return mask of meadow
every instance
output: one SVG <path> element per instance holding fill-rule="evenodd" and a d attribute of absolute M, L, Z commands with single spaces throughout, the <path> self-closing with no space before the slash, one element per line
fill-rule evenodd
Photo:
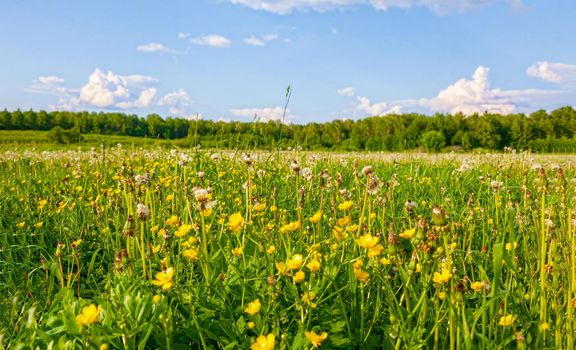
<path fill-rule="evenodd" d="M 254 152 L 117 147 L 88 150 L 3 151 L 0 156 L 0 348 L 19 349 L 237 349 L 296 349 L 325 348 L 444 349 L 575 348 L 574 309 L 576 305 L 575 174 L 575 156 L 541 156 L 525 153 L 470 155 L 443 155 L 364 153 Z"/>

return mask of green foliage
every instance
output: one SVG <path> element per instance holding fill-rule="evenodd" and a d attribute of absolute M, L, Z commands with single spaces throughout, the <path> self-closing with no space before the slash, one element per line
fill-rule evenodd
<path fill-rule="evenodd" d="M 443 133 L 439 131 L 432 130 L 424 133 L 421 138 L 420 143 L 425 150 L 429 152 L 438 152 L 446 146 L 446 142 L 445 137 Z"/>

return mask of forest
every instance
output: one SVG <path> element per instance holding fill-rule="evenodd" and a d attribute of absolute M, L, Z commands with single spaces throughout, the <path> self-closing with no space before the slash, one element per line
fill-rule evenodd
<path fill-rule="evenodd" d="M 431 116 L 420 114 L 393 114 L 354 120 L 338 120 L 322 123 L 312 122 L 304 125 L 294 124 L 284 124 L 277 121 L 259 122 L 229 122 L 205 120 L 191 120 L 170 117 L 164 118 L 157 114 L 152 114 L 142 117 L 120 113 L 51 111 L 0 111 L 0 130 L 35 130 L 52 131 L 52 135 L 73 135 L 92 134 L 132 136 L 159 139 L 184 139 L 191 145 L 200 145 L 204 147 L 235 148 L 254 148 L 269 149 L 275 147 L 300 146 L 305 149 L 315 150 L 370 151 L 399 151 L 415 149 L 423 149 L 429 151 L 452 150 L 456 151 L 517 149 L 538 152 L 576 152 L 576 111 L 573 107 L 567 106 L 549 112 L 541 110 L 528 114 L 521 113 L 506 115 L 488 113 L 466 116 L 462 114 L 436 114 Z M 81 137 L 68 137 L 75 142 L 81 141 Z"/>

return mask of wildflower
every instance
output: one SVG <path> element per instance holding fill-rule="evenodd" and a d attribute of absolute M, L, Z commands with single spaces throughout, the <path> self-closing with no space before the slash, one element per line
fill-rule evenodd
<path fill-rule="evenodd" d="M 377 236 L 373 236 L 370 234 L 365 234 L 357 239 L 357 242 L 360 247 L 366 249 L 370 249 L 374 247 L 378 244 L 379 239 Z"/>
<path fill-rule="evenodd" d="M 235 213 L 231 215 L 230 214 L 229 220 L 227 224 L 227 226 L 230 230 L 232 233 L 236 233 L 240 231 L 243 228 L 245 221 L 243 217 L 240 213 Z"/>
<path fill-rule="evenodd" d="M 293 281 L 294 283 L 298 283 L 302 282 L 305 278 L 305 272 L 301 270 L 297 272 L 296 272 L 294 276 L 293 277 Z"/>
<path fill-rule="evenodd" d="M 177 226 L 180 220 L 179 219 L 176 215 L 173 215 L 165 221 L 165 224 L 169 226 Z"/>
<path fill-rule="evenodd" d="M 348 233 L 341 227 L 339 226 L 335 226 L 332 231 L 332 232 L 334 236 L 337 240 L 341 240 L 346 238 L 348 237 Z"/>
<path fill-rule="evenodd" d="M 440 300 L 444 300 L 446 296 L 446 293 L 444 292 L 440 292 L 438 293 L 438 297 Z"/>
<path fill-rule="evenodd" d="M 193 227 L 193 225 L 186 224 L 179 227 L 174 234 L 175 236 L 180 238 L 185 236 L 190 232 Z"/>
<path fill-rule="evenodd" d="M 323 332 L 320 334 L 315 333 L 317 332 L 311 331 L 306 331 L 305 334 L 306 338 L 308 338 L 312 344 L 314 348 L 316 348 L 320 346 L 322 342 L 326 340 L 328 336 L 328 332 Z"/>
<path fill-rule="evenodd" d="M 434 283 L 443 284 L 447 283 L 452 277 L 452 275 L 450 271 L 446 268 L 443 268 L 440 273 L 438 272 L 434 272 L 433 279 L 433 281 Z"/>
<path fill-rule="evenodd" d="M 172 282 L 172 278 L 174 273 L 173 269 L 170 267 L 163 271 L 159 272 L 155 275 L 156 279 L 152 281 L 152 285 L 153 284 L 157 286 L 161 286 L 163 291 L 165 291 L 171 288 L 173 284 Z"/>
<path fill-rule="evenodd" d="M 261 307 L 261 303 L 259 299 L 257 299 L 253 301 L 249 303 L 248 303 L 247 307 L 244 310 L 244 312 L 250 315 L 254 315 L 258 313 L 260 311 Z"/>
<path fill-rule="evenodd" d="M 319 223 L 322 217 L 322 212 L 323 211 L 319 210 L 314 215 L 309 218 L 309 221 L 312 223 Z"/>
<path fill-rule="evenodd" d="M 415 228 L 411 228 L 413 229 L 409 229 L 399 234 L 400 237 L 407 239 L 411 239 L 414 234 L 415 234 L 416 230 Z"/>
<path fill-rule="evenodd" d="M 35 224 L 34 223 L 34 227 L 39 229 L 40 228 L 43 226 L 44 222 L 39 222 Z"/>
<path fill-rule="evenodd" d="M 36 209 L 40 210 L 43 209 L 46 205 L 47 204 L 47 200 L 45 199 L 43 199 L 38 202 L 38 208 Z"/>
<path fill-rule="evenodd" d="M 152 299 L 155 304 L 157 304 L 161 302 L 162 298 L 163 297 L 159 294 L 155 294 L 157 295 L 154 295 L 153 299 Z"/>
<path fill-rule="evenodd" d="M 195 198 L 197 202 L 202 203 L 204 203 L 208 201 L 211 197 L 210 193 L 206 190 L 206 189 L 198 187 L 200 188 L 196 188 L 193 193 Z"/>
<path fill-rule="evenodd" d="M 481 292 L 485 287 L 485 282 L 483 281 L 475 281 L 477 282 L 472 282 L 470 288 L 476 292 Z"/>
<path fill-rule="evenodd" d="M 269 246 L 266 251 L 267 253 L 268 254 L 272 254 L 276 252 L 276 247 L 272 245 L 273 246 Z"/>
<path fill-rule="evenodd" d="M 194 248 L 190 248 L 188 249 L 183 251 L 182 254 L 183 256 L 191 261 L 193 261 L 197 260 L 198 256 L 198 250 Z"/>
<path fill-rule="evenodd" d="M 174 195 L 172 194 L 170 194 L 165 197 L 165 201 L 169 202 L 173 201 L 174 197 Z"/>
<path fill-rule="evenodd" d="M 258 336 L 256 340 L 251 346 L 251 350 L 270 350 L 274 349 L 275 345 L 275 338 L 274 334 L 271 333 L 267 335 L 262 335 Z"/>
<path fill-rule="evenodd" d="M 247 321 L 247 325 L 246 323 L 248 329 L 250 329 L 250 330 L 255 328 L 256 325 L 255 324 L 253 321 L 249 321 L 248 323 Z"/>
<path fill-rule="evenodd" d="M 385 257 L 384 257 L 380 259 L 380 263 L 383 265 L 390 265 L 392 263 L 391 260 Z"/>
<path fill-rule="evenodd" d="M 368 250 L 368 256 L 370 257 L 374 257 L 378 256 L 383 252 L 384 248 L 381 244 L 378 244 L 373 247 L 369 249 Z"/>
<path fill-rule="evenodd" d="M 301 299 L 303 303 L 311 307 L 312 308 L 316 308 L 317 306 L 317 304 L 312 301 L 316 298 L 316 293 L 314 292 L 307 292 L 307 291 L 302 294 Z"/>
<path fill-rule="evenodd" d="M 290 270 L 294 270 L 298 269 L 302 266 L 303 260 L 303 256 L 300 254 L 295 254 L 291 259 L 287 260 L 286 265 L 286 267 Z"/>
<path fill-rule="evenodd" d="M 540 327 L 543 332 L 547 331 L 550 327 L 549 323 L 545 322 L 541 324 Z"/>
<path fill-rule="evenodd" d="M 82 326 L 91 324 L 100 321 L 100 315 L 102 311 L 102 306 L 96 306 L 95 304 L 91 304 L 83 307 L 81 314 L 76 316 L 76 321 Z"/>
<path fill-rule="evenodd" d="M 509 314 L 505 316 L 502 316 L 499 320 L 499 321 L 498 325 L 506 327 L 511 326 L 514 322 L 516 317 L 514 316 L 515 315 Z"/>
<path fill-rule="evenodd" d="M 253 210 L 256 212 L 261 212 L 265 210 L 266 206 L 266 204 L 264 203 L 258 203 L 253 206 Z"/>
<path fill-rule="evenodd" d="M 291 222 L 282 226 L 279 231 L 281 233 L 290 233 L 294 232 L 298 230 L 300 226 L 300 222 L 298 221 L 293 221 L 295 222 Z"/>
<path fill-rule="evenodd" d="M 271 210 L 269 211 L 273 213 L 277 212 L 277 208 L 278 209 L 276 205 L 271 205 L 269 209 Z"/>
<path fill-rule="evenodd" d="M 353 204 L 353 202 L 349 200 L 343 202 L 338 205 L 338 209 L 342 211 L 348 211 L 352 208 Z"/>
<path fill-rule="evenodd" d="M 70 245 L 72 249 L 76 249 L 82 242 L 82 239 L 78 239 L 78 240 L 73 241 Z"/>
<path fill-rule="evenodd" d="M 351 221 L 350 217 L 346 216 L 338 219 L 337 220 L 337 225 L 344 227 L 349 225 Z"/>
<path fill-rule="evenodd" d="M 232 249 L 232 254 L 235 256 L 241 256 L 243 253 L 243 247 L 237 247 Z"/>
<path fill-rule="evenodd" d="M 354 272 L 354 274 L 357 280 L 365 284 L 367 284 L 369 280 L 370 274 L 367 272 L 360 269 L 355 269 Z"/>
<path fill-rule="evenodd" d="M 17 224 L 16 223 L 17 228 L 23 228 L 25 226 L 25 222 L 21 222 Z"/>
<path fill-rule="evenodd" d="M 136 211 L 138 215 L 141 220 L 146 220 L 149 215 L 149 209 L 145 204 L 139 203 L 137 206 L 137 211 Z"/>
<path fill-rule="evenodd" d="M 516 249 L 518 245 L 518 243 L 517 242 L 514 242 L 510 243 L 506 243 L 505 248 L 507 251 L 511 251 L 512 249 Z"/>
<path fill-rule="evenodd" d="M 279 274 L 286 275 L 288 274 L 287 268 L 285 263 L 283 262 L 279 262 L 275 264 L 275 265 L 279 273 Z"/>
<path fill-rule="evenodd" d="M 109 345 L 106 343 L 104 343 L 100 345 L 99 350 L 109 350 Z"/>
<path fill-rule="evenodd" d="M 321 267 L 321 262 L 318 260 L 312 260 L 305 266 L 313 273 L 319 271 Z"/>

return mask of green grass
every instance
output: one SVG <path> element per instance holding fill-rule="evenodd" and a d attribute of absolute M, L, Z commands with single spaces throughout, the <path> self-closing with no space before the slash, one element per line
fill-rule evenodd
<path fill-rule="evenodd" d="M 18 348 L 165 348 L 248 348 L 268 335 L 278 349 L 311 349 L 313 336 L 327 332 L 320 345 L 327 348 L 433 348 L 437 349 L 574 348 L 574 306 L 576 302 L 576 243 L 573 230 L 574 168 L 571 158 L 529 155 L 439 155 L 423 161 L 420 155 L 344 154 L 295 152 L 246 154 L 234 151 L 217 156 L 207 151 L 170 151 L 159 148 L 113 147 L 104 154 L 100 151 L 0 153 L 0 293 L 0 347 Z M 94 312 L 83 311 L 83 307 L 94 304 Z M 258 299 L 262 308 L 248 306 Z"/>

